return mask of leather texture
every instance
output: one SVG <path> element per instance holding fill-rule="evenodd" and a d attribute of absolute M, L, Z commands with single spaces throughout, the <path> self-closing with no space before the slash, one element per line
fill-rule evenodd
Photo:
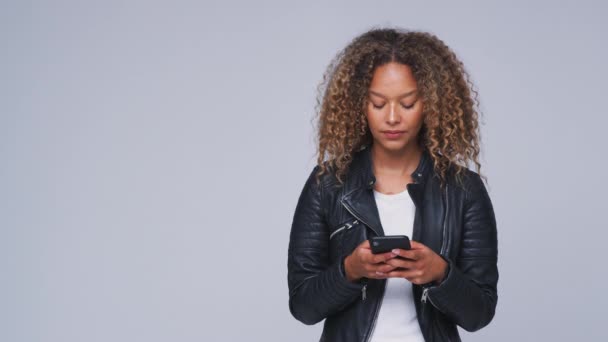
<path fill-rule="evenodd" d="M 319 167 L 315 166 L 306 181 L 299 197 L 293 218 L 288 249 L 288 272 L 289 308 L 292 315 L 303 324 L 312 325 L 325 320 L 320 341 L 368 341 L 372 334 L 386 284 L 386 279 L 363 278 L 356 282 L 349 282 L 344 275 L 344 259 L 363 241 L 374 235 L 384 236 L 373 193 L 374 176 L 372 171 L 370 146 L 366 146 L 354 155 L 343 185 L 339 184 L 331 173 L 322 175 L 320 185 L 314 179 Z M 497 300 L 497 284 L 499 276 L 497 265 L 497 231 L 493 206 L 483 182 L 476 172 L 465 169 L 464 186 L 458 186 L 452 176 L 448 177 L 448 186 L 440 190 L 438 177 L 433 171 L 433 160 L 425 149 L 418 165 L 412 176 L 414 183 L 407 184 L 407 189 L 416 206 L 412 239 L 426 245 L 446 260 L 449 265 L 447 276 L 441 283 L 412 284 L 418 321 L 426 341 L 460 341 L 457 325 L 471 333 L 488 325 L 494 317 Z"/>

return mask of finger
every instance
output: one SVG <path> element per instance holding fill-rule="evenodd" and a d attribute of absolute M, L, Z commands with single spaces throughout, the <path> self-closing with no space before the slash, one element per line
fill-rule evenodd
<path fill-rule="evenodd" d="M 405 255 L 405 253 L 410 251 L 410 250 L 395 248 L 394 250 L 393 248 L 391 252 L 397 255 L 401 256 Z"/>
<path fill-rule="evenodd" d="M 369 240 L 365 240 L 361 243 L 360 243 L 359 247 L 367 249 L 371 249 L 370 245 Z"/>
<path fill-rule="evenodd" d="M 394 253 L 390 252 L 385 252 L 387 253 L 376 254 L 372 254 L 372 256 L 370 260 L 370 263 L 376 264 L 378 263 L 382 263 L 395 257 L 396 256 Z"/>
<path fill-rule="evenodd" d="M 400 269 L 395 269 L 395 270 L 384 273 L 384 276 L 387 278 L 406 278 L 412 274 L 411 271 L 404 269 L 402 269 L 398 268 Z"/>
<path fill-rule="evenodd" d="M 410 240 L 410 247 L 413 249 L 422 249 L 426 247 L 427 246 L 419 242 L 414 240 Z"/>
<path fill-rule="evenodd" d="M 403 269 L 399 268 L 385 273 L 386 277 L 392 278 L 397 277 L 402 278 L 406 278 L 411 281 L 413 279 L 417 278 L 421 276 L 421 274 L 419 270 L 411 269 Z"/>
<path fill-rule="evenodd" d="M 375 271 L 377 272 L 386 273 L 395 270 L 396 268 L 395 266 L 387 264 L 380 264 L 380 266 L 376 267 Z"/>
<path fill-rule="evenodd" d="M 384 273 L 378 273 L 371 276 L 370 277 L 370 278 L 379 279 L 386 279 L 388 278 L 386 274 Z"/>
<path fill-rule="evenodd" d="M 418 260 L 421 258 L 421 254 L 420 250 L 405 250 L 401 249 L 397 252 L 399 252 L 399 256 L 405 258 L 413 260 Z"/>
<path fill-rule="evenodd" d="M 386 261 L 385 263 L 392 266 L 396 267 L 405 268 L 412 269 L 410 268 L 415 268 L 416 265 L 414 261 L 407 259 L 403 259 L 399 257 L 397 257 Z"/>
<path fill-rule="evenodd" d="M 396 267 L 385 263 L 378 263 L 373 266 L 367 267 L 368 272 L 377 275 L 381 276 L 385 276 L 387 272 L 388 272 L 392 271 L 396 269 Z"/>

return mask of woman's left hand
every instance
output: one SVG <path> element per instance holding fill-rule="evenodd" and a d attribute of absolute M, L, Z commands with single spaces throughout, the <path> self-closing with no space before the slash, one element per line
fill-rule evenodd
<path fill-rule="evenodd" d="M 447 267 L 447 262 L 439 255 L 425 245 L 414 240 L 410 240 L 410 250 L 400 249 L 394 249 L 393 252 L 399 256 L 385 261 L 385 263 L 398 267 L 392 271 L 378 275 L 383 275 L 387 278 L 395 277 L 404 278 L 415 284 L 423 284 L 434 281 L 438 284 L 442 281 Z"/>

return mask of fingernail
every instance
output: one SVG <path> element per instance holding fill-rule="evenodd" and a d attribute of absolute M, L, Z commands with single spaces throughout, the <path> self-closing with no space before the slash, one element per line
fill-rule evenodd
<path fill-rule="evenodd" d="M 376 274 L 379 275 L 385 275 L 383 272 L 377 271 L 376 270 Z"/>
<path fill-rule="evenodd" d="M 399 250 L 397 249 L 393 249 L 392 252 L 394 255 L 399 255 Z"/>

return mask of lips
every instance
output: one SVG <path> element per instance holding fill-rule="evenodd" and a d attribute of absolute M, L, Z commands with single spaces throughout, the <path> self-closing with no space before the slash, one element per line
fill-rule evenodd
<path fill-rule="evenodd" d="M 382 131 L 383 134 L 389 139 L 397 139 L 401 137 L 405 132 L 406 131 L 393 130 L 389 130 L 387 131 Z"/>

